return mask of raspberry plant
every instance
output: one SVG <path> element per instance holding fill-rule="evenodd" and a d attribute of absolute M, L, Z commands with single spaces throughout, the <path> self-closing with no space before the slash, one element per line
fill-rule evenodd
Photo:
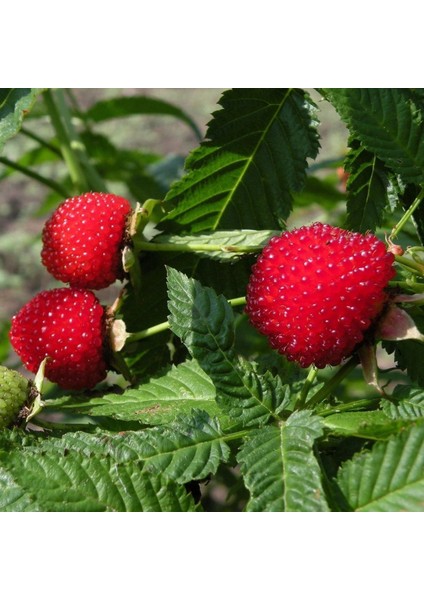
<path fill-rule="evenodd" d="M 421 89 L 233 89 L 224 92 L 203 136 L 187 112 L 162 100 L 136 96 L 101 100 L 83 110 L 70 90 L 20 89 L 0 90 L 0 186 L 20 173 L 38 183 L 39 212 L 48 224 L 39 230 L 40 263 L 49 268 L 46 290 L 40 289 L 9 318 L 14 352 L 2 335 L 2 362 L 25 371 L 46 373 L 41 398 L 22 422 L 12 421 L 23 399 L 7 404 L 0 434 L 0 510 L 5 511 L 423 511 L 424 501 L 424 207 L 424 95 Z M 140 135 L 137 150 L 121 147 L 97 127 L 113 119 L 153 113 L 164 119 L 178 119 L 198 138 L 198 146 L 184 159 L 149 154 Z M 320 158 L 320 107 L 331 105 L 349 132 L 345 153 L 330 160 Z M 88 231 L 85 199 L 81 216 L 73 209 L 71 226 L 61 209 L 70 198 L 118 197 L 124 200 L 90 212 Z M 89 317 L 76 304 L 76 298 L 89 298 Z M 111 245 L 103 234 L 106 222 L 115 231 Z M 78 272 L 76 282 L 65 275 Z"/>

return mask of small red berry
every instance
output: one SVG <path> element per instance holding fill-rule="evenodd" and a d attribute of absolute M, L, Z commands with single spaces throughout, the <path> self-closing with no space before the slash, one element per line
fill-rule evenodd
<path fill-rule="evenodd" d="M 58 280 L 80 288 L 101 289 L 107 287 L 117 279 L 123 279 L 124 275 L 121 258 L 127 220 L 132 209 L 129 201 L 116 195 L 100 192 L 91 192 L 63 201 L 45 224 L 42 235 L 43 246 L 41 254 L 42 262 L 50 273 Z"/>
<path fill-rule="evenodd" d="M 104 344 L 106 336 L 106 324 L 105 311 L 92 291 L 71 288 L 61 288 L 41 292 L 31 300 L 13 317 L 10 335 L 12 346 L 28 370 L 35 373 L 44 358 L 48 357 L 45 373 L 47 378 L 66 389 L 75 390 L 92 388 L 106 377 L 107 371 Z"/>
<path fill-rule="evenodd" d="M 247 291 L 247 312 L 251 322 L 261 333 L 267 336 L 272 347 L 292 361 L 297 361 L 303 368 L 314 364 L 319 368 L 338 364 L 352 353 L 357 345 L 363 341 L 364 334 L 381 312 L 388 297 L 385 287 L 395 274 L 393 266 L 394 255 L 386 250 L 385 244 L 370 233 L 363 235 L 320 223 L 316 223 L 274 236 L 262 252 L 253 268 Z"/>

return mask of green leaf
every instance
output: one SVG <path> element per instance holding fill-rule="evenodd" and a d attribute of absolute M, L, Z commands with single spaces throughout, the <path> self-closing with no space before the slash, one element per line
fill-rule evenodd
<path fill-rule="evenodd" d="M 400 431 L 408 424 L 406 420 L 394 420 L 390 418 L 382 411 L 359 411 L 355 412 L 336 413 L 323 419 L 323 425 L 334 435 L 348 437 L 352 436 L 372 440 L 383 440 L 388 439 L 391 435 Z"/>
<path fill-rule="evenodd" d="M 278 427 L 268 426 L 251 434 L 242 447 L 238 455 L 244 480 L 251 496 L 247 507 L 248 511 L 283 511 L 320 512 L 329 510 L 322 485 L 321 470 L 313 451 L 315 440 L 322 435 L 322 427 L 319 417 L 312 415 L 310 411 L 301 411 L 292 414 L 287 421 Z"/>
<path fill-rule="evenodd" d="M 227 436 L 223 433 L 217 420 L 212 418 L 203 411 L 196 410 L 190 415 L 181 415 L 168 427 L 158 427 L 136 432 L 132 431 L 120 434 L 110 434 L 92 435 L 80 432 L 66 434 L 60 439 L 54 439 L 43 445 L 43 451 L 54 450 L 73 451 L 85 456 L 108 456 L 118 463 L 138 463 L 142 474 L 162 475 L 181 484 L 204 478 L 211 474 L 215 473 L 220 463 L 229 460 L 230 449 L 225 440 L 235 436 Z"/>
<path fill-rule="evenodd" d="M 165 200 L 165 205 L 171 213 L 160 223 L 168 229 L 194 233 L 207 230 L 228 229 L 280 229 L 292 209 L 292 192 L 299 192 L 304 184 L 308 157 L 315 158 L 319 146 L 314 114 L 315 106 L 303 90 L 263 89 L 236 89 L 225 92 L 220 100 L 222 110 L 215 112 L 209 126 L 205 142 L 190 155 L 186 163 L 187 175 L 173 185 Z"/>
<path fill-rule="evenodd" d="M 155 249 L 154 244 L 158 244 L 166 246 L 167 251 L 173 252 L 173 246 L 175 246 L 175 251 L 180 251 L 195 252 L 197 256 L 216 260 L 220 262 L 234 262 L 249 253 L 258 253 L 269 242 L 270 238 L 280 233 L 279 231 L 269 230 L 235 230 L 233 231 L 217 231 L 210 234 L 200 234 L 183 236 L 162 234 L 157 236 L 150 245 L 153 252 Z"/>
<path fill-rule="evenodd" d="M 351 149 L 346 159 L 345 169 L 349 174 L 347 185 L 348 198 L 347 203 L 347 215 L 346 228 L 360 232 L 373 231 L 382 224 L 384 212 L 388 202 L 388 190 L 389 181 L 383 164 L 375 155 L 364 148 L 358 140 L 350 140 Z"/>
<path fill-rule="evenodd" d="M 216 390 L 211 380 L 200 367 L 194 359 L 173 367 L 164 375 L 135 388 L 129 388 L 121 394 L 110 393 L 103 396 L 83 399 L 76 397 L 67 397 L 49 401 L 47 405 L 49 409 L 55 408 L 84 414 L 95 417 L 112 417 L 126 421 L 135 421 L 151 425 L 164 424 L 170 422 L 181 413 L 190 413 L 193 408 L 202 409 L 212 415 L 220 414 L 220 410 L 216 403 Z"/>
<path fill-rule="evenodd" d="M 424 423 L 413 425 L 390 440 L 385 442 L 377 442 L 370 451 L 363 452 L 355 456 L 341 467 L 337 476 L 337 483 L 344 496 L 350 510 L 357 511 L 379 512 L 408 511 L 424 511 Z"/>
<path fill-rule="evenodd" d="M 7 140 L 11 138 L 18 133 L 22 125 L 23 120 L 26 115 L 31 109 L 36 100 L 38 95 L 44 90 L 40 88 L 13 88 L 9 89 L 0 89 L 0 154 Z"/>
<path fill-rule="evenodd" d="M 256 372 L 254 365 L 250 362 L 237 359 L 234 348 L 234 320 L 231 308 L 223 296 L 218 296 L 212 288 L 202 286 L 198 281 L 189 278 L 169 267 L 168 272 L 169 308 L 170 312 L 169 321 L 172 331 L 179 336 L 193 357 L 198 360 L 201 367 L 211 378 L 216 388 L 218 404 L 230 417 L 243 426 L 263 424 L 272 419 L 278 419 L 278 413 L 288 401 L 287 394 L 288 390 L 279 381 L 274 379 L 268 374 L 264 376 Z"/>
<path fill-rule="evenodd" d="M 381 405 L 382 409 L 387 416 L 392 419 L 411 419 L 416 420 L 417 418 L 424 417 L 424 391 L 422 388 L 418 388 L 408 385 L 398 385 L 390 396 L 390 400 L 382 400 Z"/>
<path fill-rule="evenodd" d="M 189 126 L 193 131 L 199 140 L 202 136 L 199 129 L 191 117 L 182 110 L 170 103 L 163 100 L 142 96 L 130 96 L 126 97 L 118 97 L 100 101 L 93 105 L 84 115 L 94 122 L 102 122 L 109 119 L 120 118 L 136 115 L 166 115 L 174 117 L 180 120 Z"/>
<path fill-rule="evenodd" d="M 184 489 L 163 476 L 154 476 L 141 472 L 138 462 L 118 463 L 110 457 L 84 456 L 77 452 L 53 451 L 47 453 L 35 452 L 0 452 L 0 511 L 33 511 L 54 512 L 75 511 L 79 512 L 108 511 L 130 512 L 139 511 L 181 511 L 194 510 L 194 502 Z"/>
<path fill-rule="evenodd" d="M 329 89 L 325 93 L 349 128 L 352 134 L 359 139 L 368 150 L 382 160 L 388 168 L 401 175 L 405 182 L 423 183 L 424 161 L 424 124 L 422 111 L 417 108 L 410 91 L 406 89 L 368 88 L 364 89 L 354 88 Z"/>

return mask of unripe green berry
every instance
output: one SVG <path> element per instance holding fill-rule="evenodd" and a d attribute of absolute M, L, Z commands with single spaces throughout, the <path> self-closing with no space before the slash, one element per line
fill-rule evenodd
<path fill-rule="evenodd" d="M 19 373 L 4 366 L 0 366 L 0 429 L 4 429 L 15 422 L 21 410 L 28 401 L 31 385 L 27 379 Z"/>

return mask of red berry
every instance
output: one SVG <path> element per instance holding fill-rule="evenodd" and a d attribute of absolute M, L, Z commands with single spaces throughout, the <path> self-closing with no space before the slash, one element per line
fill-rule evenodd
<path fill-rule="evenodd" d="M 42 234 L 43 248 L 41 254 L 43 264 L 55 278 L 72 286 L 81 288 L 100 289 L 107 287 L 116 280 L 124 277 L 121 259 L 121 251 L 124 245 L 124 241 L 127 219 L 131 211 L 131 206 L 128 200 L 115 195 L 99 192 L 90 192 L 77 197 L 67 199 L 57 208 L 45 225 Z"/>
<path fill-rule="evenodd" d="M 10 334 L 11 344 L 28 370 L 35 373 L 44 358 L 48 357 L 45 374 L 47 378 L 67 389 L 77 389 L 91 388 L 106 377 L 107 366 L 105 358 L 104 341 L 106 337 L 106 326 L 105 311 L 92 291 L 70 288 L 60 288 L 39 293 L 30 301 L 13 317 Z"/>
<path fill-rule="evenodd" d="M 395 273 L 393 266 L 394 255 L 386 250 L 385 244 L 370 233 L 363 235 L 320 223 L 316 223 L 274 236 L 262 252 L 253 268 L 247 291 L 247 312 L 251 322 L 260 332 L 267 336 L 272 347 L 289 359 L 305 367 L 315 364 L 319 368 L 338 364 L 352 353 L 383 308 L 388 297 L 385 287 Z"/>

